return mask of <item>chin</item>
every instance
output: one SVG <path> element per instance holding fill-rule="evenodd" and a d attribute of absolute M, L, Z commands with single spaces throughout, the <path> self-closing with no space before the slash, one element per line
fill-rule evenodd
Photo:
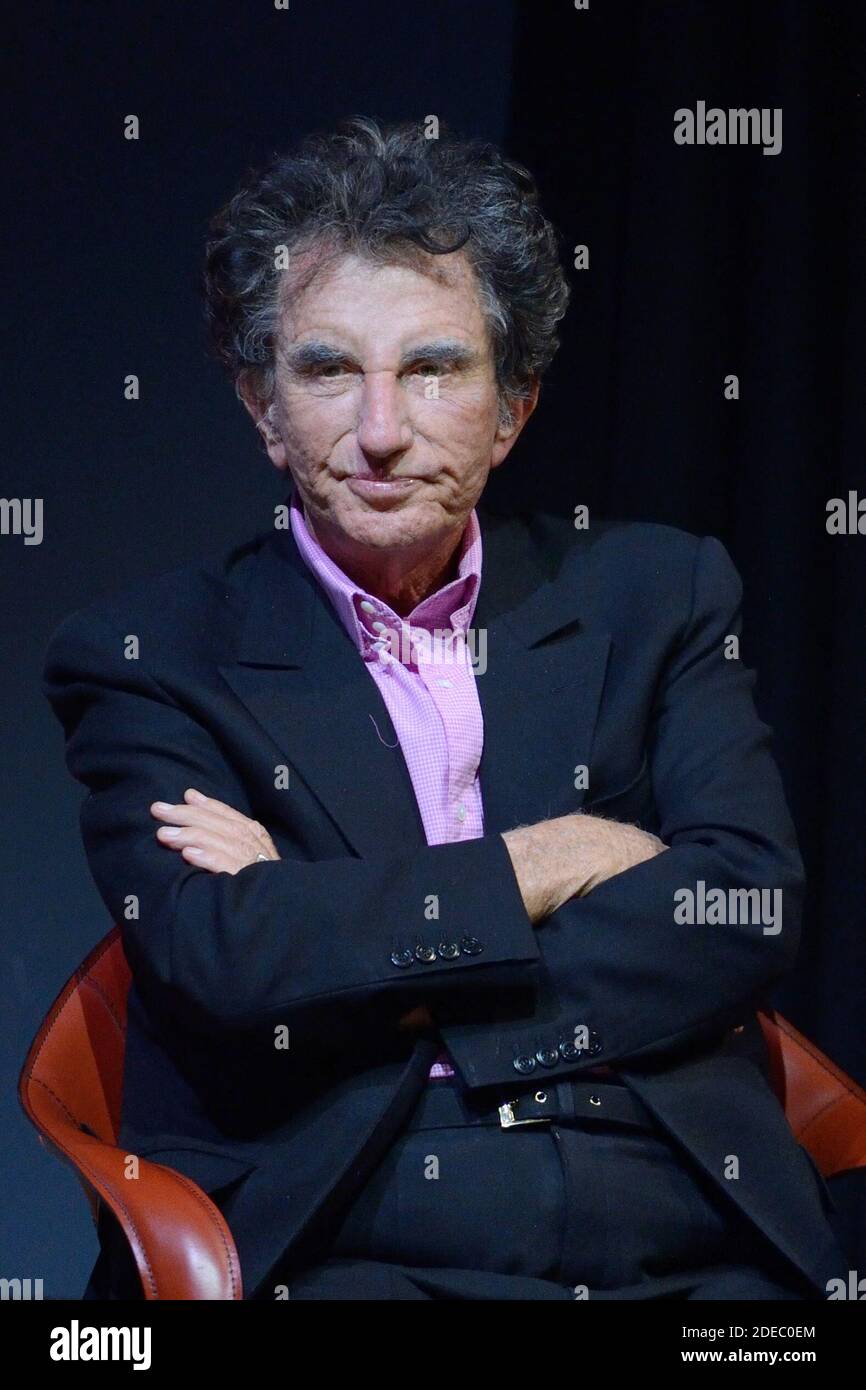
<path fill-rule="evenodd" d="M 407 548 L 428 541 L 432 546 L 441 536 L 441 523 L 437 526 L 432 517 L 425 516 L 411 507 L 390 513 L 371 510 L 344 518 L 345 524 L 340 526 L 346 536 L 356 543 L 375 548 Z"/>

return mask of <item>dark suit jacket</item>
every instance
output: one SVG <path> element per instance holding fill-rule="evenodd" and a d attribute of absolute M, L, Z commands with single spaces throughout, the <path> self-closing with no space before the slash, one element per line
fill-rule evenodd
<path fill-rule="evenodd" d="M 280 1259 L 315 1262 L 339 1213 L 389 1146 L 424 1085 L 436 1040 L 406 1038 L 395 1023 L 413 1004 L 427 1002 L 465 1085 L 505 1099 L 525 1079 L 514 1063 L 591 1027 L 595 1046 L 543 1075 L 558 1080 L 604 1062 L 615 1066 L 672 1137 L 774 1243 L 781 1255 L 820 1289 L 845 1263 L 826 1218 L 827 1188 L 792 1135 L 768 1083 L 755 1007 L 797 955 L 802 868 L 766 726 L 756 717 L 750 672 L 723 653 L 726 636 L 740 633 L 741 583 L 721 543 L 657 525 L 595 523 L 587 534 L 556 517 L 498 518 L 481 510 L 484 573 L 473 626 L 487 629 L 487 670 L 476 679 L 484 718 L 483 839 L 427 847 L 410 779 L 380 692 L 285 530 L 240 547 L 211 571 L 191 566 L 130 588 L 68 617 L 51 637 L 44 688 L 67 734 L 69 770 L 88 787 L 80 818 L 90 868 L 112 918 L 121 924 L 134 982 L 130 992 L 121 1145 L 180 1170 L 214 1194 L 233 1182 L 230 1211 L 248 1296 Z M 583 808 L 646 826 L 671 848 L 569 902 L 534 930 L 528 921 L 500 831 Z M 191 785 L 266 825 L 282 858 L 228 875 L 197 870 L 156 840 L 151 801 L 180 802 Z M 782 888 L 783 930 L 767 935 L 760 925 L 677 924 L 674 892 L 702 881 L 709 888 Z M 471 937 L 482 951 L 399 967 L 400 951 Z M 575 789 L 576 767 L 589 766 L 589 790 Z M 289 1050 L 273 1046 L 278 1026 L 289 1028 Z M 729 1155 L 739 1157 L 739 1179 L 724 1178 Z M 439 897 L 438 921 L 424 915 L 430 894 Z M 125 658 L 127 637 L 138 638 L 137 659 Z"/>

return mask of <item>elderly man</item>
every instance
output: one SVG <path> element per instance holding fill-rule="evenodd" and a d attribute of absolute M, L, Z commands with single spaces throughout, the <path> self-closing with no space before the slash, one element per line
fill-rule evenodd
<path fill-rule="evenodd" d="M 490 471 L 505 461 L 534 407 L 569 294 L 531 176 L 488 145 L 355 118 L 254 175 L 214 220 L 204 281 L 213 340 L 274 464 L 293 484 L 273 530 L 207 571 L 191 565 L 72 615 L 52 637 L 45 688 L 66 731 L 70 771 L 88 787 L 81 820 L 90 865 L 133 967 L 121 1137 L 128 1150 L 179 1169 L 214 1196 L 237 1239 L 247 1298 L 815 1299 L 847 1265 L 829 1226 L 830 1196 L 769 1087 L 756 1005 L 796 955 L 802 870 L 777 771 L 735 648 L 742 587 L 721 543 L 660 526 L 494 516 L 479 505 Z M 131 1296 L 137 1289 L 109 1223 L 87 1297 Z"/>

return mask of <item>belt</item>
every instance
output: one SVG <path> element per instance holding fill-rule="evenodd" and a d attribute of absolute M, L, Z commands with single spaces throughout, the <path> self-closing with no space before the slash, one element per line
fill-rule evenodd
<path fill-rule="evenodd" d="M 455 1084 L 442 1080 L 429 1083 L 406 1127 L 409 1131 L 470 1125 L 493 1126 L 508 1130 L 534 1125 L 600 1123 L 614 1122 L 645 1130 L 657 1130 L 657 1124 L 651 1113 L 625 1085 L 600 1082 L 586 1078 L 545 1084 L 533 1090 L 511 1091 L 493 1101 L 480 1101 L 476 1095 L 464 1092 Z"/>

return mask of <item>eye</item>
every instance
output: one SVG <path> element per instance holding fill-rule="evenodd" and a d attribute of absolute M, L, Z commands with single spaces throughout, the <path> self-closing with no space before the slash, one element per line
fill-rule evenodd
<path fill-rule="evenodd" d="M 345 368 L 343 363 L 333 362 L 322 366 L 319 370 L 319 375 L 323 377 L 331 377 L 343 373 Z"/>

